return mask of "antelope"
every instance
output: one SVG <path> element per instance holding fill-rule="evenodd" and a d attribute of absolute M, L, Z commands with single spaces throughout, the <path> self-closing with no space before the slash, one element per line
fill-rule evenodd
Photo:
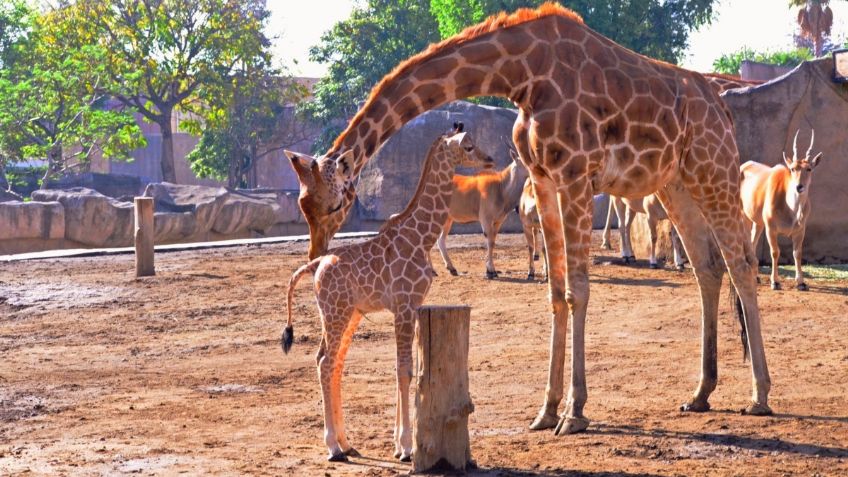
<path fill-rule="evenodd" d="M 533 188 L 531 179 L 528 178 L 525 182 L 519 204 L 516 208 L 520 218 L 527 243 L 529 256 L 529 263 L 527 280 L 533 280 L 535 277 L 535 272 L 534 261 L 539 259 L 539 252 L 541 249 L 544 254 L 544 243 L 538 238 L 541 231 L 541 223 L 539 218 L 535 195 Z M 547 265 L 545 262 L 545 272 L 547 276 Z"/>
<path fill-rule="evenodd" d="M 818 165 L 822 157 L 822 151 L 810 158 L 814 142 L 814 130 L 811 131 L 810 143 L 804 158 L 799 158 L 797 151 L 797 141 L 800 130 L 797 130 L 793 141 L 793 157 L 788 159 L 784 149 L 783 154 L 784 163 L 771 167 L 752 161 L 742 164 L 741 195 L 744 214 L 752 222 L 751 237 L 752 243 L 755 248 L 764 229 L 772 258 L 770 282 L 772 290 L 779 290 L 781 286 L 778 280 L 778 262 L 780 254 L 777 239 L 778 235 L 787 235 L 792 238 L 795 269 L 795 280 L 797 289 L 803 291 L 809 290 L 804 281 L 801 265 L 802 251 L 806 222 L 810 213 L 809 190 L 813 171 Z"/>
<path fill-rule="evenodd" d="M 646 214 L 650 233 L 651 247 L 649 261 L 650 269 L 660 268 L 656 257 L 657 227 L 659 221 L 670 219 L 656 195 L 652 194 L 639 199 L 632 199 L 610 196 L 610 202 L 607 219 L 603 235 L 602 247 L 610 249 L 609 241 L 610 235 L 611 217 L 614 210 L 618 219 L 621 238 L 621 255 L 625 264 L 629 264 L 631 260 L 635 263 L 630 236 L 630 229 L 636 213 Z M 679 237 L 675 228 L 672 225 L 671 234 L 672 246 L 676 268 L 680 271 L 684 270 L 684 255 Z"/>
<path fill-rule="evenodd" d="M 471 176 L 455 175 L 453 179 L 453 191 L 450 204 L 449 215 L 437 243 L 442 258 L 448 271 L 454 276 L 459 275 L 447 253 L 446 238 L 454 222 L 463 223 L 480 222 L 484 236 L 487 240 L 486 279 L 493 279 L 498 275 L 493 262 L 493 250 L 497 234 L 508 213 L 515 209 L 521 195 L 523 186 L 529 174 L 514 151 L 510 150 L 512 161 L 510 165 L 498 172 L 484 171 Z"/>

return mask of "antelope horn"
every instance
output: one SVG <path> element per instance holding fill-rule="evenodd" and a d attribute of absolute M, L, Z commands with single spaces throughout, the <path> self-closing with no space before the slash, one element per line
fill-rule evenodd
<path fill-rule="evenodd" d="M 795 160 L 798 158 L 797 151 L 797 141 L 800 130 L 801 129 L 797 129 L 794 137 L 793 144 L 793 160 Z"/>
<path fill-rule="evenodd" d="M 809 147 L 806 153 L 806 157 L 809 158 L 810 155 L 813 148 L 815 133 L 813 128 L 811 131 L 811 139 Z"/>

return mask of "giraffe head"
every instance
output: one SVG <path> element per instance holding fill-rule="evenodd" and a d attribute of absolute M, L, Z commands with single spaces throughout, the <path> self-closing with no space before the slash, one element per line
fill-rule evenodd
<path fill-rule="evenodd" d="M 791 174 L 790 184 L 790 188 L 795 190 L 799 195 L 808 192 L 812 176 L 812 171 L 819 163 L 822 157 L 822 151 L 810 159 L 814 141 L 814 130 L 811 131 L 811 137 L 810 144 L 805 156 L 799 158 L 797 150 L 797 141 L 800 130 L 797 130 L 793 141 L 793 156 L 788 158 L 784 150 L 783 157 L 785 163 Z"/>
<path fill-rule="evenodd" d="M 298 203 L 309 228 L 310 242 L 308 257 L 312 259 L 323 254 L 327 251 L 330 239 L 338 232 L 352 207 L 356 195 L 354 182 L 358 174 L 354 161 L 353 151 L 348 149 L 316 158 L 305 154 L 285 151 L 299 180 L 300 188 Z M 462 159 L 461 165 L 472 167 L 493 167 L 494 160 L 478 148 L 461 123 L 455 123 L 453 129 L 447 134 Z"/>
<path fill-rule="evenodd" d="M 464 124 L 461 122 L 455 122 L 452 129 L 443 135 L 445 139 L 445 143 L 451 153 L 453 160 L 453 166 L 480 168 L 484 168 L 489 169 L 495 167 L 495 162 L 493 158 L 478 148 L 471 137 L 470 133 L 464 131 Z"/>

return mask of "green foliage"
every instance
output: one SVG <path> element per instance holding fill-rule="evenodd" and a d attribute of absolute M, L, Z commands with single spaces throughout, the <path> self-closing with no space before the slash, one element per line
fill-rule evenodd
<path fill-rule="evenodd" d="M 206 107 L 205 121 L 184 124 L 196 134 L 203 128 L 200 141 L 195 148 L 187 157 L 192 169 L 198 176 L 224 180 L 232 187 L 254 187 L 249 175 L 259 158 L 270 150 L 288 146 L 304 138 L 297 126 L 298 122 L 292 117 L 290 104 L 296 103 L 306 96 L 306 90 L 291 79 L 280 76 L 280 72 L 269 68 L 268 63 L 260 63 L 245 68 L 232 78 L 231 82 Z"/>
<path fill-rule="evenodd" d="M 778 51 L 758 52 L 746 47 L 732 53 L 724 54 L 713 62 L 713 71 L 726 74 L 738 75 L 743 61 L 747 60 L 777 65 L 794 67 L 804 61 L 813 59 L 812 53 L 807 48 L 801 48 L 785 51 Z"/>
<path fill-rule="evenodd" d="M 313 88 L 314 100 L 304 107 L 306 115 L 324 127 L 321 136 L 315 147 L 316 152 L 326 150 L 341 130 L 343 125 L 356 111 L 360 103 L 364 101 L 372 87 L 398 64 L 440 38 L 436 20 L 430 13 L 430 0 L 368 0 L 366 4 L 354 8 L 350 18 L 340 22 L 322 36 L 320 44 L 310 49 L 310 58 L 314 61 L 330 64 L 328 74 Z"/>
<path fill-rule="evenodd" d="M 148 120 L 157 124 L 163 132 L 162 167 L 164 181 L 175 181 L 171 122 L 175 111 L 200 112 L 208 100 L 197 93 L 202 86 L 207 93 L 223 91 L 240 63 L 266 57 L 269 42 L 262 31 L 268 13 L 262 0 L 80 0 L 76 3 L 78 15 L 65 25 L 66 36 L 79 43 L 97 45 L 105 52 L 106 78 L 105 90 L 126 105 L 132 107 Z"/>
<path fill-rule="evenodd" d="M 679 61 L 687 46 L 690 32 L 712 19 L 714 0 L 565 0 L 560 3 L 582 15 L 587 25 L 618 43 L 642 54 L 673 63 Z M 492 14 L 502 11 L 512 11 L 520 7 L 538 7 L 544 0 L 431 0 L 432 13 L 438 20 L 442 37 L 450 36 Z"/>
<path fill-rule="evenodd" d="M 103 51 L 94 46 L 63 43 L 57 27 L 63 24 L 67 8 L 39 14 L 31 10 L 21 17 L 31 22 L 23 28 L 19 28 L 15 40 L 3 42 L 14 50 L 14 55 L 8 55 L 3 67 L 0 71 L 0 154 L 6 162 L 19 162 L 28 158 L 46 158 L 48 163 L 44 178 L 73 169 L 85 169 L 93 155 L 98 154 L 111 158 L 127 160 L 130 151 L 146 143 L 131 114 L 107 107 L 106 97 L 99 88 L 102 78 L 106 76 Z"/>

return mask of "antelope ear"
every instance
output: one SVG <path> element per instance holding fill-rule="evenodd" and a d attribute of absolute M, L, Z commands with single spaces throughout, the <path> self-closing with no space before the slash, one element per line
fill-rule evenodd
<path fill-rule="evenodd" d="M 347 182 L 353 179 L 354 175 L 354 158 L 352 150 L 347 150 L 336 159 L 336 173 L 341 180 Z"/>
<path fill-rule="evenodd" d="M 509 149 L 509 154 L 512 160 L 518 163 L 521 163 L 520 157 L 517 152 L 516 150 L 509 146 L 508 151 Z"/>
<path fill-rule="evenodd" d="M 783 151 L 783 158 L 785 165 L 789 168 L 791 168 L 792 162 L 787 157 L 785 151 Z"/>
<path fill-rule="evenodd" d="M 821 159 L 823 155 L 823 152 L 819 152 L 810 162 L 812 166 L 812 168 L 816 168 L 818 166 Z"/>

